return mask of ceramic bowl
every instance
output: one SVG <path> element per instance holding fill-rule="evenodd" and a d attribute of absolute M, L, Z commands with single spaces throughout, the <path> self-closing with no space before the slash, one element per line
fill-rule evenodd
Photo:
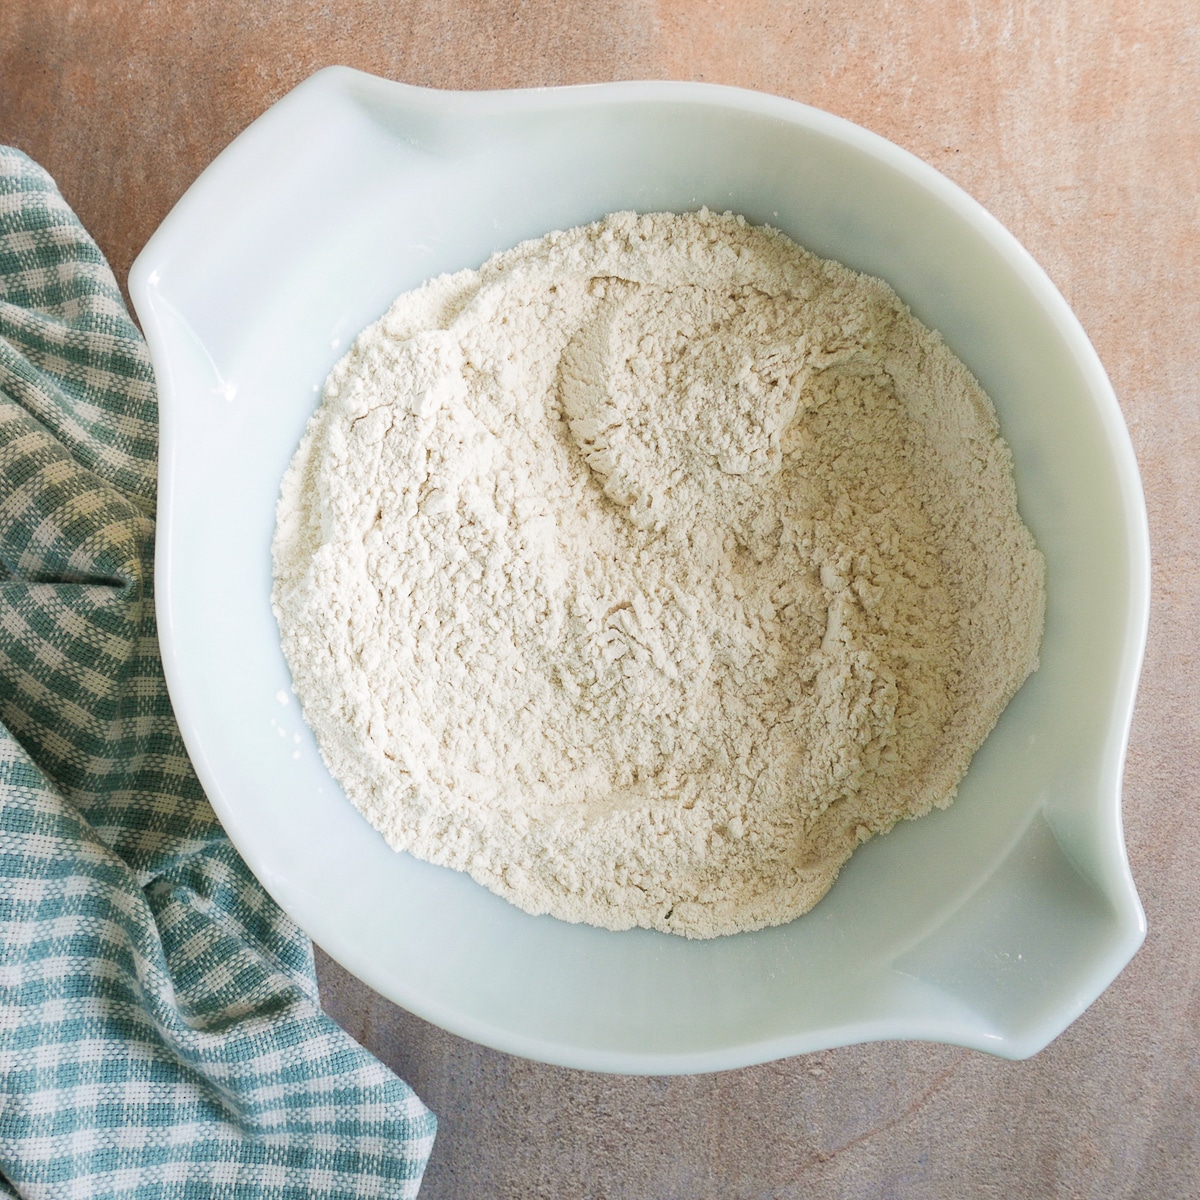
<path fill-rule="evenodd" d="M 164 665 L 177 717 L 200 778 L 234 843 L 274 898 L 327 952 L 385 996 L 453 1032 L 506 1051 L 577 1068 L 643 1073 L 711 1071 L 859 1041 L 905 1037 L 955 1043 L 1018 1059 L 1044 1047 L 1101 993 L 1140 945 L 1145 922 L 1124 854 L 1120 805 L 1122 765 L 1147 624 L 1149 563 L 1144 501 L 1125 425 L 1105 374 L 1081 327 L 1042 270 L 994 219 L 938 172 L 881 138 L 831 115 L 772 96 L 691 83 L 627 83 L 564 89 L 466 93 L 429 92 L 334 67 L 313 76 L 263 115 L 211 164 L 154 234 L 131 271 L 130 289 L 153 354 L 162 404 L 157 599 Z M 704 205 L 775 225 L 811 250 L 886 279 L 924 322 L 938 329 L 991 394 L 1014 458 L 1021 512 L 1047 558 L 1048 612 L 1040 665 L 974 759 L 955 805 L 862 846 L 813 912 L 781 928 L 699 942 L 642 930 L 617 933 L 527 915 L 461 875 L 393 852 L 346 800 L 324 767 L 294 699 L 269 602 L 274 507 L 281 479 L 330 367 L 398 293 L 442 272 L 477 266 L 496 250 L 621 209 L 686 211 Z"/>

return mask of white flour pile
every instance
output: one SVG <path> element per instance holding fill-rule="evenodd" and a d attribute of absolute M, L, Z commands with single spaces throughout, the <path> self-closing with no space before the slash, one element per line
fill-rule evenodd
<path fill-rule="evenodd" d="M 812 256 L 775 231 L 704 211 L 686 216 L 616 214 L 585 228 L 551 234 L 401 296 L 336 367 L 283 486 L 275 545 L 276 609 L 297 693 L 329 767 L 350 798 L 395 848 L 462 871 L 526 910 L 618 929 L 639 925 L 702 938 L 789 921 L 818 902 L 857 843 L 950 801 L 970 759 L 1036 661 L 1043 611 L 1043 561 L 1017 512 L 1009 453 L 986 395 L 937 335 L 916 321 L 885 283 Z"/>

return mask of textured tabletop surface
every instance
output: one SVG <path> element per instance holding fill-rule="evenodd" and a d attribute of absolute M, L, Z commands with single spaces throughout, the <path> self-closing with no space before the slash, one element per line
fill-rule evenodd
<path fill-rule="evenodd" d="M 143 0 L 6 0 L 0 7 L 0 141 L 22 147 L 52 173 L 122 280 L 136 252 L 200 170 L 251 120 L 314 69 L 337 62 L 415 84 L 456 88 L 507 87 L 640 78 L 700 79 L 771 91 L 827 109 L 888 137 L 943 170 L 1002 220 L 1046 268 L 1092 337 L 1120 398 L 1144 477 L 1155 566 L 1149 645 L 1129 751 L 1124 806 L 1129 855 L 1150 925 L 1145 947 L 1101 999 L 1040 1056 L 1009 1064 L 957 1048 L 911 1044 L 864 1045 L 718 1075 L 660 1080 L 601 1076 L 536 1065 L 469 1044 L 404 1013 L 322 958 L 322 996 L 335 1019 L 415 1086 L 441 1119 L 422 1197 L 473 1200 L 544 1197 L 721 1198 L 1191 1197 L 1200 1194 L 1200 803 L 1197 799 L 1200 453 L 1200 26 L 1194 0 L 1046 0 L 1039 4 L 961 0 L 594 0 L 587 4 L 530 0 Z"/>

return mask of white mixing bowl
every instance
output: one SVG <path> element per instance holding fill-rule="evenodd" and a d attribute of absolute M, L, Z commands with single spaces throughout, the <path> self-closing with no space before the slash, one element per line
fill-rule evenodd
<path fill-rule="evenodd" d="M 1139 947 L 1145 924 L 1123 850 L 1119 783 L 1148 614 L 1148 538 L 1138 473 L 1116 399 L 1087 337 L 1045 274 L 995 220 L 939 173 L 883 139 L 827 114 L 779 98 L 698 84 L 640 83 L 493 93 L 438 93 L 333 67 L 310 78 L 257 121 L 205 170 L 134 263 L 129 286 L 158 371 L 162 418 L 157 582 L 160 641 L 175 711 L 203 785 L 236 846 L 274 897 L 330 954 L 388 998 L 456 1033 L 510 1052 L 574 1067 L 642 1073 L 713 1070 L 874 1038 L 923 1038 L 1023 1057 L 1043 1047 L 1101 993 Z M 462 875 L 394 853 L 346 800 L 323 766 L 293 697 L 270 606 L 270 542 L 279 483 L 330 366 L 397 294 L 438 273 L 481 264 L 494 250 L 619 209 L 688 210 L 704 205 L 775 225 L 811 250 L 886 279 L 924 322 L 937 328 L 991 394 L 1014 455 L 1021 511 L 1047 558 L 1048 612 L 1041 664 L 976 757 L 954 806 L 862 846 L 824 902 L 785 927 L 699 943 L 643 930 L 615 933 L 526 915 Z"/>

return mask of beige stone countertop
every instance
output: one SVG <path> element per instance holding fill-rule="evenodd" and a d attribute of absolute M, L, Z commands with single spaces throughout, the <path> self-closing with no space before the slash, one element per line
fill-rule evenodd
<path fill-rule="evenodd" d="M 412 1084 L 440 1117 L 439 1135 L 421 1194 L 425 1200 L 882 1198 L 1069 1197 L 1162 1199 L 1200 1196 L 1200 830 L 1197 632 L 1200 622 L 1200 10 L 1195 0 L 644 0 L 142 0 L 5 0 L 0 5 L 0 141 L 21 147 L 49 170 L 123 280 L 132 259 L 197 173 L 249 122 L 313 70 L 338 62 L 413 84 L 454 88 L 512 87 L 641 78 L 699 79 L 754 88 L 805 101 L 871 128 L 940 168 L 996 215 L 1049 271 L 1096 345 L 1126 414 L 1147 492 L 1155 569 L 1149 645 L 1129 751 L 1123 807 L 1129 854 L 1150 927 L 1145 946 L 1102 998 L 1042 1054 L 1019 1064 L 952 1047 L 905 1043 L 856 1046 L 727 1073 L 663 1079 L 595 1075 L 534 1064 L 467 1043 L 397 1009 L 319 955 L 323 999 L 338 1022 Z"/>

